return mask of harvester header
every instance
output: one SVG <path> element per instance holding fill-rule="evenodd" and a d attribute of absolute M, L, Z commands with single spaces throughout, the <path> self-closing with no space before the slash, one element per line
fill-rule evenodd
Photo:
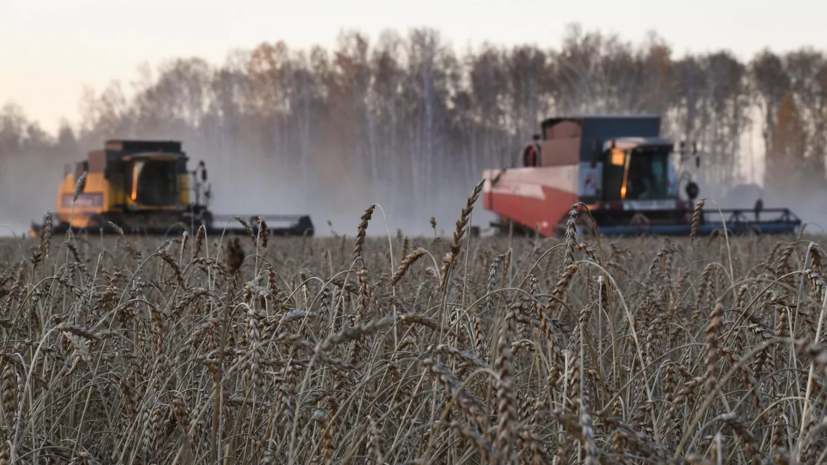
<path fill-rule="evenodd" d="M 215 216 L 209 208 L 212 193 L 207 181 L 206 164 L 201 160 L 193 170 L 188 170 L 188 157 L 179 141 L 111 139 L 105 142 L 103 149 L 89 151 L 87 159 L 66 166 L 63 180 L 58 189 L 56 214 L 58 222 L 54 232 L 60 232 L 72 228 L 109 233 L 117 232 L 110 222 L 126 233 L 141 233 L 151 235 L 173 233 L 204 226 L 208 233 L 246 234 L 246 228 L 222 224 L 214 225 L 214 221 L 238 216 L 248 221 L 251 227 L 256 228 L 256 218 L 263 217 L 274 235 L 313 235 L 313 225 L 308 215 L 257 215 L 247 214 Z M 32 224 L 32 234 L 37 234 L 43 225 Z M 77 184 L 84 172 L 87 177 L 78 190 Z"/>
<path fill-rule="evenodd" d="M 541 132 L 519 152 L 519 168 L 485 170 L 483 196 L 485 208 L 497 214 L 501 220 L 492 226 L 547 236 L 557 235 L 564 227 L 566 216 L 574 203 L 583 202 L 591 213 L 581 212 L 580 223 L 586 230 L 596 229 L 600 234 L 689 234 L 694 203 L 699 193 L 699 187 L 683 167 L 687 155 L 695 154 L 696 168 L 699 164 L 696 146 L 692 143 L 692 151 L 683 141 L 678 145 L 660 135 L 661 117 L 648 115 L 643 116 L 610 115 L 549 118 L 541 122 Z M 758 209 L 758 201 L 754 208 L 722 210 L 726 218 L 720 218 L 719 210 L 702 211 L 698 234 L 707 234 L 726 225 L 728 231 L 792 232 L 800 225 L 801 221 L 787 209 Z M 682 183 L 687 197 L 681 197 L 679 188 Z M 750 219 L 748 213 L 754 213 L 754 219 Z"/>

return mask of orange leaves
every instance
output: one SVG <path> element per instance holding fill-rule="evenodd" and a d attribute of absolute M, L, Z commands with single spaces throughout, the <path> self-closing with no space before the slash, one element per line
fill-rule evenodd
<path fill-rule="evenodd" d="M 247 96 L 247 103 L 265 114 L 281 110 L 285 110 L 284 105 L 284 76 L 290 65 L 290 59 L 288 47 L 282 40 L 274 44 L 262 43 L 252 51 L 247 67 L 248 75 L 253 85 L 252 90 Z"/>

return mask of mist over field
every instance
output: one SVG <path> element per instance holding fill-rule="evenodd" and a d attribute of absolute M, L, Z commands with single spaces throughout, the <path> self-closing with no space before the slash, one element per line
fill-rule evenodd
<path fill-rule="evenodd" d="M 513 166 L 524 143 L 537 131 L 541 120 L 555 115 L 616 113 L 661 115 L 663 136 L 698 143 L 702 163 L 699 170 L 690 162 L 687 169 L 701 186 L 701 196 L 717 200 L 722 207 L 751 208 L 757 197 L 749 192 L 726 196 L 738 184 L 760 184 L 765 207 L 789 207 L 806 222 L 827 225 L 827 211 L 820 199 L 824 193 L 824 151 L 827 120 L 827 61 L 821 50 L 805 49 L 780 55 L 767 51 L 743 62 L 727 51 L 675 57 L 668 44 L 654 34 L 641 43 L 572 26 L 559 47 L 545 49 L 529 45 L 507 49 L 492 44 L 461 53 L 444 42 L 437 30 L 419 29 L 404 35 L 390 30 L 376 39 L 353 33 L 341 33 L 338 48 L 297 50 L 280 41 L 232 53 L 224 64 L 212 64 L 198 58 L 184 57 L 137 70 L 134 82 L 86 91 L 80 97 L 81 111 L 56 134 L 47 134 L 12 101 L 0 110 L 0 224 L 22 233 L 54 206 L 65 163 L 77 162 L 112 138 L 153 138 L 181 140 L 193 168 L 202 158 L 207 164 L 216 214 L 310 214 L 319 235 L 332 233 L 353 235 L 362 210 L 377 202 L 387 215 L 391 235 L 399 228 L 409 235 L 432 234 L 429 221 L 434 216 L 440 230 L 450 233 L 464 201 L 484 169 Z M 478 208 L 472 223 L 485 227 L 494 217 Z M 380 209 L 368 234 L 386 234 Z"/>

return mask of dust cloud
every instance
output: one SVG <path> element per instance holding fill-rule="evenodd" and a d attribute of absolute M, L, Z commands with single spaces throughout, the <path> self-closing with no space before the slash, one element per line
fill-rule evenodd
<path fill-rule="evenodd" d="M 788 208 L 806 224 L 805 232 L 811 234 L 827 234 L 827 204 L 824 200 L 827 196 L 827 189 L 807 189 L 797 188 L 788 190 L 782 193 L 776 193 L 768 194 L 767 198 L 764 202 L 766 208 Z"/>
<path fill-rule="evenodd" d="M 764 210 L 771 209 L 787 209 L 801 220 L 806 225 L 805 232 L 812 234 L 827 234 L 827 204 L 823 200 L 827 195 L 827 189 L 819 189 L 798 187 L 781 191 L 771 191 L 758 184 L 741 184 L 727 188 L 722 188 L 705 184 L 701 181 L 697 181 L 700 188 L 699 198 L 707 198 L 705 209 L 742 209 L 748 220 L 754 219 L 753 212 L 758 200 L 762 201 Z M 765 212 L 759 218 L 763 220 L 770 220 L 779 217 L 781 213 L 771 212 Z"/>
<path fill-rule="evenodd" d="M 432 216 L 436 219 L 438 233 L 450 234 L 467 198 L 478 179 L 468 180 L 457 179 L 449 174 L 439 181 L 435 201 L 423 202 L 411 189 L 392 182 L 386 175 L 372 180 L 360 167 L 344 165 L 333 160 L 317 161 L 325 154 L 311 154 L 309 158 L 316 161 L 305 168 L 285 167 L 282 160 L 275 158 L 244 157 L 239 153 L 226 153 L 205 145 L 185 143 L 184 148 L 190 158 L 190 166 L 194 167 L 201 158 L 206 163 L 212 196 L 210 206 L 216 215 L 310 215 L 317 236 L 343 235 L 354 236 L 361 216 L 366 208 L 372 204 L 378 204 L 368 228 L 368 235 L 396 235 L 397 228 L 409 236 L 433 235 L 429 220 Z M 482 200 L 476 204 L 474 224 L 490 221 L 490 217 L 482 216 Z"/>
<path fill-rule="evenodd" d="M 56 208 L 57 190 L 62 179 L 64 163 L 61 158 L 39 153 L 28 153 L 0 158 L 0 237 L 27 235 L 32 222 L 40 223 L 48 210 L 52 211 Z"/>

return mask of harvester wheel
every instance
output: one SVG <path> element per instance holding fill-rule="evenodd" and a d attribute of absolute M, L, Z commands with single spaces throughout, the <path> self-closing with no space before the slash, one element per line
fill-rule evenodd
<path fill-rule="evenodd" d="M 650 222 L 648 218 L 643 214 L 639 212 L 635 213 L 631 220 L 631 224 L 634 225 L 649 226 Z"/>
<path fill-rule="evenodd" d="M 92 229 L 96 229 L 102 227 L 106 224 L 106 219 L 99 215 L 92 215 L 89 220 L 87 224 L 87 228 Z"/>

